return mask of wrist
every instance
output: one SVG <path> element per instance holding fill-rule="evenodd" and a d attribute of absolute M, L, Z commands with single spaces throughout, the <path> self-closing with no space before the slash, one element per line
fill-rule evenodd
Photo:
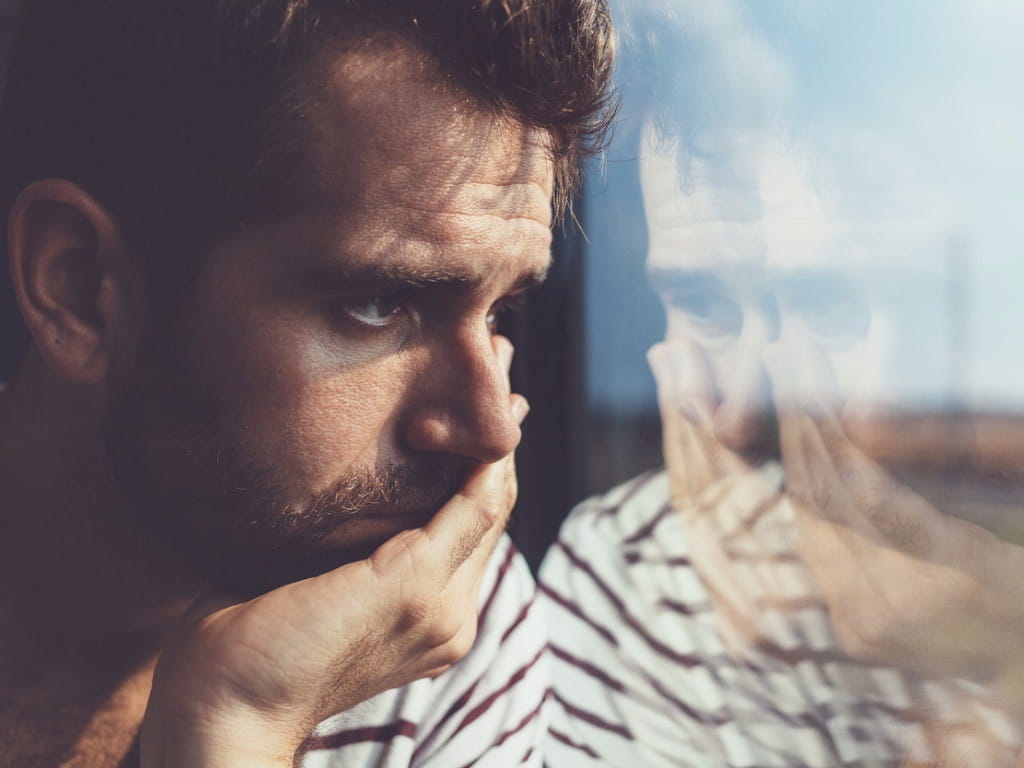
<path fill-rule="evenodd" d="M 234 707 L 230 711 L 206 709 L 193 704 L 186 709 L 173 710 L 166 707 L 149 707 L 140 734 L 141 768 L 270 768 L 293 768 L 302 737 L 296 737 L 293 730 L 257 713 Z"/>

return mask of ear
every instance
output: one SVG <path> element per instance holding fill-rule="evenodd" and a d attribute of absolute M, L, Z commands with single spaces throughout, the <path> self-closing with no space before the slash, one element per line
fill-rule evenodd
<path fill-rule="evenodd" d="M 102 205 L 77 185 L 63 179 L 47 179 L 34 182 L 23 189 L 12 207 L 9 218 L 8 249 L 11 275 L 16 298 L 27 326 L 44 361 L 63 378 L 81 384 L 97 384 L 106 377 L 115 335 L 126 311 L 126 251 L 114 219 Z"/>

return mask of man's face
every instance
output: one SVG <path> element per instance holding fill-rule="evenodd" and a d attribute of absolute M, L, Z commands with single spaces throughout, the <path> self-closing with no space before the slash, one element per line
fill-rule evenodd
<path fill-rule="evenodd" d="M 772 136 L 731 143 L 714 162 L 694 157 L 683 184 L 676 156 L 649 133 L 641 151 L 641 176 L 649 236 L 648 272 L 667 309 L 667 341 L 682 340 L 701 354 L 715 390 L 714 436 L 728 449 L 754 462 L 779 456 L 775 401 L 778 396 L 765 361 L 782 347 L 817 346 L 829 366 L 829 382 L 801 384 L 803 395 L 821 398 L 851 414 L 932 404 L 948 396 L 945 261 L 950 242 L 939 229 L 908 219 L 870 219 L 848 216 L 830 195 L 829 183 L 841 187 L 842 178 L 813 175 L 809 158 Z"/>
<path fill-rule="evenodd" d="M 247 225 L 215 246 L 174 321 L 154 323 L 136 359 L 112 378 L 107 431 L 116 470 L 143 516 L 190 555 L 205 574 L 236 590 L 253 593 L 328 569 L 368 552 L 399 530 L 423 524 L 455 491 L 470 464 L 494 462 L 514 450 L 521 433 L 510 411 L 508 378 L 494 348 L 494 314 L 543 277 L 549 262 L 552 170 L 543 135 L 492 119 L 414 58 L 381 48 L 348 55 L 335 63 L 317 108 L 315 158 L 309 170 L 323 191 L 319 206 L 289 218 Z"/>

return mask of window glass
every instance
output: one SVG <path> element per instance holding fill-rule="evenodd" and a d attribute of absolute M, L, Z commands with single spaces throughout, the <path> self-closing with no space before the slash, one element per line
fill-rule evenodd
<path fill-rule="evenodd" d="M 681 707 L 677 734 L 652 737 L 657 754 L 716 753 L 725 765 L 898 764 L 973 753 L 972 765 L 999 765 L 1019 753 L 1024 696 L 1021 590 L 1024 568 L 1024 263 L 1021 255 L 1024 94 L 1014 73 L 1024 71 L 1024 6 L 995 2 L 762 2 L 683 0 L 618 0 L 620 114 L 613 145 L 590 169 L 583 199 L 583 391 L 588 438 L 582 445 L 586 493 L 603 493 L 654 467 L 668 470 L 661 499 L 686 543 L 685 567 L 709 602 L 688 598 L 653 565 L 640 577 L 640 539 L 660 536 L 661 517 L 592 559 L 622 557 L 622 605 L 663 600 L 690 615 L 724 645 L 728 665 L 689 638 L 692 664 L 730 673 L 708 684 L 672 691 Z M 679 650 L 696 623 L 667 623 L 655 612 L 640 645 L 661 642 Z M 671 678 L 669 654 L 642 654 L 628 662 L 652 679 Z M 635 502 L 621 487 L 604 501 L 616 515 Z M 712 700 L 725 709 L 725 721 L 698 716 Z"/>

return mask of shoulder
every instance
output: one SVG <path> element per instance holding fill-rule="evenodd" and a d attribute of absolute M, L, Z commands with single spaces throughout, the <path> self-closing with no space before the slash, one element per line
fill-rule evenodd
<path fill-rule="evenodd" d="M 676 517 L 671 510 L 666 472 L 648 472 L 574 508 L 540 570 L 540 600 L 548 617 L 553 681 L 553 701 L 545 759 L 551 768 L 629 768 L 640 765 L 660 768 L 701 759 L 688 742 L 687 722 L 678 718 L 676 690 L 691 681 L 679 679 L 701 661 L 690 642 L 700 632 L 688 607 L 684 613 L 669 610 L 692 574 L 686 557 L 677 554 L 683 544 Z"/>
<path fill-rule="evenodd" d="M 609 599 L 614 603 L 618 593 L 632 590 L 630 565 L 638 550 L 676 545 L 676 537 L 664 535 L 664 529 L 670 527 L 674 517 L 670 511 L 667 473 L 663 470 L 652 470 L 628 481 L 599 496 L 592 497 L 581 503 L 570 513 L 562 527 L 558 538 L 547 555 L 540 571 L 541 591 L 545 601 L 576 595 L 590 596 L 591 592 L 603 593 L 602 602 Z"/>
<path fill-rule="evenodd" d="M 592 497 L 580 503 L 571 511 L 561 529 L 558 540 L 570 545 L 584 541 L 607 551 L 620 549 L 626 543 L 648 537 L 668 510 L 669 489 L 667 473 L 662 469 L 646 472 L 600 495 Z"/>

